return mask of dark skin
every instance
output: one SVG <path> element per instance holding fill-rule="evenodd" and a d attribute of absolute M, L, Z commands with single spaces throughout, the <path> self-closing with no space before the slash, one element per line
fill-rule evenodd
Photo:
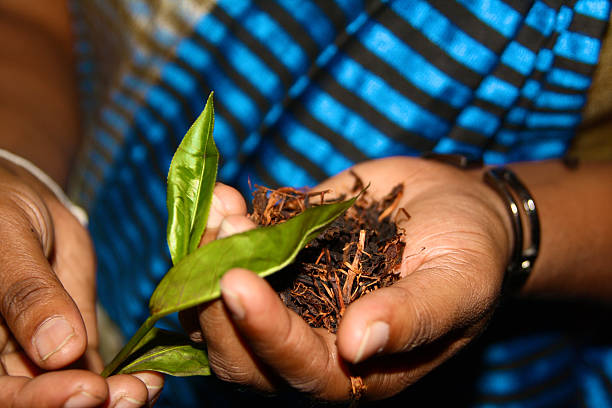
<path fill-rule="evenodd" d="M 45 186 L 23 169 L 0 158 L 0 291 L 0 406 L 23 407 L 58 407 L 71 403 L 81 407 L 114 406 L 121 402 L 135 407 L 145 405 L 159 394 L 164 379 L 154 372 L 115 376 L 105 379 L 98 375 L 104 366 L 98 352 L 98 337 L 95 312 L 95 260 L 88 232 Z M 37 2 L 3 1 L 0 6 L 0 117 L 3 127 L 0 147 L 22 156 L 35 163 L 64 187 L 80 140 L 77 100 L 72 57 L 72 41 L 66 3 L 61 1 Z"/>
<path fill-rule="evenodd" d="M 400 181 L 409 186 L 401 204 L 413 217 L 403 225 L 411 239 L 406 248 L 401 280 L 391 287 L 369 294 L 349 307 L 336 335 L 308 327 L 299 317 L 285 308 L 265 281 L 244 270 L 230 270 L 221 281 L 223 298 L 182 315 L 193 339 L 207 341 L 212 368 L 220 378 L 273 392 L 281 383 L 328 401 L 349 399 L 348 366 L 362 376 L 367 387 L 366 398 L 384 398 L 403 390 L 458 351 L 482 331 L 499 299 L 501 283 L 513 240 L 504 202 L 481 181 L 481 172 L 464 172 L 448 166 L 418 159 L 401 157 L 362 163 L 353 169 L 372 185 L 371 194 L 384 194 Z M 0 406 L 60 407 L 72 397 L 80 398 L 80 406 L 111 406 L 120 401 L 137 406 L 148 403 L 160 391 L 161 377 L 151 373 L 105 379 L 96 374 L 100 371 L 95 318 L 94 256 L 87 233 L 45 187 L 25 171 L 0 159 L 0 377 Z M 42 2 L 33 7 L 16 0 L 0 3 L 0 97 L 6 98 L 0 105 L 3 133 L 0 146 L 34 162 L 64 187 L 80 141 L 76 92 L 70 51 L 72 47 L 65 2 Z M 612 294 L 609 272 L 612 268 L 612 216 L 606 206 L 612 199 L 612 164 L 586 164 L 571 172 L 556 162 L 515 163 L 511 166 L 531 191 L 540 210 L 543 238 L 540 256 L 521 296 L 580 298 L 609 302 Z M 244 199 L 233 189 L 219 184 L 204 241 L 254 227 L 247 219 Z M 349 190 L 354 179 L 345 172 L 319 185 L 341 193 Z M 41 348 L 36 334 L 61 318 L 68 322 L 69 332 L 58 330 Z M 57 370 L 69 366 L 79 369 Z M 605 129 L 606 120 L 598 122 Z"/>

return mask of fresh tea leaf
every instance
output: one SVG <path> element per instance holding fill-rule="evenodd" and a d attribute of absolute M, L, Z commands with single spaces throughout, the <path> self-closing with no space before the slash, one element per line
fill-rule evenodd
<path fill-rule="evenodd" d="M 204 348 L 190 342 L 185 336 L 159 329 L 153 328 L 138 344 L 132 352 L 129 361 L 118 370 L 116 374 L 126 374 L 146 370 L 155 371 L 179 377 L 201 375 L 210 375 L 208 357 Z"/>
<path fill-rule="evenodd" d="M 266 276 L 281 269 L 293 261 L 300 250 L 336 218 L 346 211 L 355 202 L 356 198 L 342 202 L 314 207 L 283 223 L 251 230 L 209 243 L 186 256 L 166 274 L 152 295 L 149 306 L 151 314 L 156 318 L 194 306 L 213 299 L 220 295 L 219 281 L 223 274 L 230 269 L 239 267 L 248 269 L 262 276 Z"/>
<path fill-rule="evenodd" d="M 188 131 L 176 151 L 171 163 L 168 176 L 167 199 L 168 215 L 167 238 L 173 264 L 176 265 L 183 257 L 197 248 L 206 224 L 211 203 L 214 186 L 216 179 L 219 155 L 213 139 L 214 118 L 213 103 L 213 92 L 208 99 L 204 110 Z"/>

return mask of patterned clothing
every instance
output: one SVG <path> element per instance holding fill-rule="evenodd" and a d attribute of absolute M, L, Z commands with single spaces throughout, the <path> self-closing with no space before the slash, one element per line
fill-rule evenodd
<path fill-rule="evenodd" d="M 564 154 L 579 122 L 610 14 L 610 0 L 296 0 L 254 1 L 249 0 L 187 1 L 94 0 L 71 3 L 74 17 L 86 139 L 71 186 L 72 197 L 88 209 L 99 262 L 99 293 L 104 306 L 128 337 L 147 317 L 147 299 L 171 263 L 165 241 L 165 181 L 171 157 L 183 134 L 202 109 L 210 89 L 215 91 L 215 138 L 222 157 L 220 180 L 238 187 L 249 197 L 249 184 L 310 186 L 360 161 L 394 155 L 417 155 L 425 151 L 460 152 L 493 163 L 560 157 Z M 444 396 L 427 390 L 457 390 L 445 394 L 455 405 L 531 407 L 564 406 L 612 407 L 612 342 L 597 330 L 586 331 L 548 323 L 554 310 L 538 321 L 530 309 L 530 321 L 547 323 L 545 328 L 521 322 L 516 332 L 508 332 L 509 324 L 501 323 L 466 353 L 472 359 L 453 361 L 430 378 L 387 403 L 430 405 Z M 210 380 L 170 380 L 162 402 L 170 406 L 208 405 L 230 406 L 255 397 L 242 393 L 219 393 L 218 388 L 232 388 Z M 450 368 L 475 374 L 456 376 Z M 165 325 L 176 326 L 176 320 L 168 320 Z"/>

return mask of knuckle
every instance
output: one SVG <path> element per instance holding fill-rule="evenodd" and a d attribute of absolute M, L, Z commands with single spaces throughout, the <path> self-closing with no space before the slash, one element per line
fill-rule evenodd
<path fill-rule="evenodd" d="M 28 313 L 31 313 L 34 307 L 46 303 L 53 295 L 54 291 L 51 284 L 47 279 L 36 276 L 29 276 L 15 281 L 5 289 L 2 298 L 0 302 L 2 314 L 8 322 L 14 322 L 23 321 L 23 318 L 27 318 Z"/>
<path fill-rule="evenodd" d="M 209 361 L 211 369 L 219 379 L 223 381 L 243 385 L 252 385 L 253 382 L 249 370 L 245 369 L 241 363 L 227 358 L 226 358 L 218 353 L 213 352 L 209 349 Z"/>
<path fill-rule="evenodd" d="M 411 327 L 411 333 L 409 334 L 403 351 L 407 351 L 416 348 L 430 341 L 434 336 L 433 322 L 435 321 L 435 317 L 429 305 L 422 301 L 416 302 L 416 301 L 412 304 L 414 317 Z"/>

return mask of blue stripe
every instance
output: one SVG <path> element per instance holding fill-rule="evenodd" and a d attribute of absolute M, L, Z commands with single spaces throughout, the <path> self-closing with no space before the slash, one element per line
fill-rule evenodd
<path fill-rule="evenodd" d="M 141 105 L 131 98 L 126 96 L 123 92 L 119 91 L 113 91 L 111 94 L 111 100 L 116 104 L 131 113 L 135 112 Z"/>
<path fill-rule="evenodd" d="M 547 389 L 546 392 L 540 392 L 529 398 L 520 400 L 513 400 L 507 403 L 501 404 L 494 403 L 492 404 L 486 404 L 482 403 L 474 405 L 474 408 L 498 408 L 502 407 L 511 408 L 536 408 L 551 407 L 568 406 L 568 402 L 575 400 L 575 397 L 578 390 L 573 378 L 570 377 L 561 383 L 552 388 Z M 600 408 L 601 406 L 596 407 Z"/>
<path fill-rule="evenodd" d="M 606 21 L 609 19 L 610 11 L 610 2 L 606 0 L 578 0 L 574 7 L 575 11 L 584 15 L 590 16 L 590 17 L 601 20 Z"/>
<path fill-rule="evenodd" d="M 477 382 L 477 388 L 482 392 L 488 395 L 494 395 L 501 396 L 518 392 L 527 387 L 532 386 L 545 381 L 553 377 L 561 371 L 569 368 L 573 355 L 572 351 L 568 349 L 564 349 L 559 352 L 545 358 L 540 358 L 528 364 L 515 369 L 507 370 L 498 370 L 486 372 L 481 376 Z"/>
<path fill-rule="evenodd" d="M 612 400 L 610 395 L 606 389 L 606 387 L 599 375 L 585 369 L 582 369 L 579 378 L 583 389 L 586 406 L 594 408 L 598 408 L 602 407 L 607 408 L 612 407 Z"/>
<path fill-rule="evenodd" d="M 519 138 L 518 137 L 518 132 L 504 129 L 505 130 L 502 130 L 496 134 L 496 141 L 501 144 L 507 146 L 511 146 L 517 142 Z M 502 352 L 502 353 L 506 353 L 506 349 L 505 348 Z"/>
<path fill-rule="evenodd" d="M 381 78 L 373 74 L 351 59 L 341 54 L 337 56 L 336 63 L 331 66 L 331 73 L 340 84 L 367 102 L 382 114 L 403 128 L 425 136 L 429 138 L 436 138 L 448 131 L 449 125 L 440 118 L 403 96 Z"/>
<path fill-rule="evenodd" d="M 225 160 L 222 164 L 218 171 L 218 176 L 219 180 L 228 183 L 232 182 L 238 173 L 240 169 L 240 164 L 235 155 L 233 158 L 225 155 L 221 157 L 230 157 L 230 160 Z"/>
<path fill-rule="evenodd" d="M 546 78 L 548 82 L 552 84 L 577 90 L 586 90 L 590 86 L 591 82 L 591 78 L 575 72 L 563 69 L 557 68 L 552 68 L 548 74 Z"/>
<path fill-rule="evenodd" d="M 213 86 L 216 93 L 216 98 L 223 102 L 224 106 L 241 122 L 246 129 L 254 129 L 259 123 L 261 113 L 255 103 L 220 70 L 216 62 L 208 52 L 206 52 L 189 39 L 180 43 L 176 51 L 178 57 L 183 59 L 199 71 L 206 75 L 208 82 Z"/>
<path fill-rule="evenodd" d="M 82 60 L 78 62 L 77 61 L 76 68 L 77 73 L 83 75 L 92 74 L 94 70 L 95 65 L 92 60 Z"/>
<path fill-rule="evenodd" d="M 515 33 L 522 20 L 522 15 L 501 0 L 456 0 L 459 2 L 483 22 L 502 34 L 506 37 L 512 37 Z"/>
<path fill-rule="evenodd" d="M 277 180 L 280 185 L 285 186 L 290 186 L 298 188 L 309 186 L 315 186 L 317 182 L 307 171 L 280 153 L 273 144 L 266 140 L 261 145 L 261 155 L 267 159 L 261 161 L 267 171 Z"/>
<path fill-rule="evenodd" d="M 543 333 L 537 333 L 526 336 L 518 337 L 489 345 L 483 354 L 483 358 L 486 365 L 490 366 L 499 365 L 504 365 L 517 360 L 522 359 L 532 354 L 538 353 L 562 341 L 562 335 L 554 332 L 547 332 Z"/>
<path fill-rule="evenodd" d="M 456 80 L 441 71 L 419 54 L 406 45 L 390 31 L 380 24 L 369 22 L 359 34 L 359 38 L 363 44 L 367 48 L 381 59 L 401 73 L 404 77 L 417 87 L 432 96 L 450 104 L 455 107 L 463 107 L 471 97 L 471 90 Z"/>
<path fill-rule="evenodd" d="M 160 46 L 165 47 L 171 47 L 175 44 L 178 39 L 174 32 L 164 29 L 160 26 L 156 26 L 152 31 L 151 36 Z"/>
<path fill-rule="evenodd" d="M 230 33 L 225 26 L 212 15 L 209 14 L 198 23 L 195 28 L 196 32 L 216 47 L 234 68 L 264 95 L 271 100 L 279 100 L 283 95 L 283 86 L 279 78 L 263 61 L 263 60 Z"/>
<path fill-rule="evenodd" d="M 536 68 L 541 71 L 548 71 L 552 65 L 554 58 L 554 54 L 552 50 L 546 49 L 541 49 L 538 53 L 535 64 Z"/>
<path fill-rule="evenodd" d="M 403 0 L 392 2 L 391 8 L 414 27 L 423 33 L 427 38 L 460 63 L 480 74 L 488 73 L 497 61 L 497 56 L 490 50 L 463 32 L 446 17 L 424 0 Z"/>
<path fill-rule="evenodd" d="M 193 77 L 173 63 L 167 63 L 162 69 L 160 74 L 163 80 L 172 85 L 173 88 L 183 95 L 190 95 L 194 93 L 197 87 L 197 83 Z"/>
<path fill-rule="evenodd" d="M 323 48 L 333 40 L 335 36 L 335 31 L 328 17 L 315 4 L 310 1 L 296 0 L 279 0 L 279 4 L 295 19 L 299 22 L 321 49 Z"/>
<path fill-rule="evenodd" d="M 582 108 L 584 106 L 586 99 L 584 95 L 580 94 L 563 94 L 550 91 L 543 91 L 535 100 L 535 106 L 540 107 L 561 110 L 569 110 Z"/>
<path fill-rule="evenodd" d="M 525 83 L 521 91 L 522 96 L 529 99 L 534 99 L 538 94 L 540 92 L 541 86 L 540 82 L 536 81 L 532 79 L 528 79 Z"/>
<path fill-rule="evenodd" d="M 99 143 L 106 148 L 113 158 L 119 151 L 120 147 L 110 135 L 104 130 L 100 128 L 95 128 L 93 132 L 94 132 L 94 136 Z M 105 166 L 111 163 L 104 163 Z M 104 162 L 104 160 L 101 161 Z"/>
<path fill-rule="evenodd" d="M 499 78 L 492 76 L 487 76 L 482 82 L 476 92 L 477 97 L 503 107 L 507 108 L 514 103 L 519 94 L 519 90 L 513 85 Z"/>
<path fill-rule="evenodd" d="M 559 32 L 566 31 L 571 23 L 574 14 L 573 10 L 566 6 L 562 5 L 559 10 L 555 24 L 555 30 Z"/>
<path fill-rule="evenodd" d="M 308 63 L 307 56 L 301 48 L 281 26 L 268 15 L 250 5 L 250 1 L 246 0 L 220 0 L 217 5 L 222 8 L 244 28 L 248 31 L 273 53 L 294 75 L 304 72 L 307 68 Z"/>
<path fill-rule="evenodd" d="M 516 124 L 520 124 L 524 123 L 526 117 L 528 113 L 529 112 L 525 109 L 521 107 L 513 107 L 509 112 L 506 118 L 506 119 L 509 123 Z"/>
<path fill-rule="evenodd" d="M 505 164 L 509 161 L 508 160 L 507 154 L 501 152 L 493 151 L 484 151 L 482 159 L 485 165 L 500 165 Z"/>
<path fill-rule="evenodd" d="M 549 127 L 575 127 L 580 121 L 580 114 L 560 113 L 540 113 L 536 112 L 530 114 L 527 118 L 526 123 L 529 128 Z"/>
<path fill-rule="evenodd" d="M 463 127 L 485 135 L 492 135 L 499 125 L 500 119 L 495 115 L 474 106 L 470 106 L 461 112 L 457 119 L 457 123 Z"/>
<path fill-rule="evenodd" d="M 313 86 L 303 97 L 303 102 L 305 106 L 315 118 L 343 137 L 363 152 L 363 153 L 372 158 L 392 155 L 411 154 L 417 153 L 406 146 L 389 138 L 369 123 L 359 115 L 345 107 L 329 95 L 318 88 Z"/>
<path fill-rule="evenodd" d="M 110 127 L 115 129 L 119 134 L 125 134 L 129 128 L 129 124 L 124 117 L 118 114 L 113 110 L 107 106 L 102 109 L 101 115 L 101 119 L 111 126 Z"/>
<path fill-rule="evenodd" d="M 526 142 L 551 141 L 549 140 L 567 141 L 573 136 L 574 132 L 570 129 L 535 129 L 531 130 L 523 130 L 516 133 L 519 138 L 519 142 L 523 145 L 527 146 Z"/>
<path fill-rule="evenodd" d="M 173 153 L 170 149 L 173 149 L 177 146 L 169 146 L 167 135 L 160 123 L 145 109 L 141 109 L 135 116 L 134 123 L 135 128 L 141 130 L 142 135 L 151 143 L 157 157 L 159 163 L 151 163 L 152 166 L 159 166 L 160 172 L 163 174 L 167 172 Z"/>
<path fill-rule="evenodd" d="M 303 126 L 298 122 L 289 114 L 283 117 L 279 124 L 279 129 L 283 134 L 287 142 L 292 148 L 306 157 L 322 169 L 328 175 L 334 175 L 348 168 L 354 163 L 338 152 L 334 146 L 328 141 Z"/>
<path fill-rule="evenodd" d="M 346 16 L 347 20 L 351 21 L 355 17 L 364 10 L 363 0 L 333 0 L 342 10 Z M 328 1 L 330 0 L 325 0 Z"/>
<path fill-rule="evenodd" d="M 588 64 L 596 64 L 598 60 L 601 43 L 599 39 L 593 38 L 580 33 L 570 32 L 562 32 L 559 36 L 553 50 L 557 54 L 566 58 L 579 61 Z"/>
<path fill-rule="evenodd" d="M 549 36 L 552 32 L 555 26 L 556 17 L 557 13 L 556 10 L 548 6 L 541 1 L 537 0 L 531 8 L 525 19 L 525 23 L 532 28 L 540 32 L 545 36 Z"/>
<path fill-rule="evenodd" d="M 536 58 L 535 53 L 522 45 L 514 41 L 512 41 L 505 49 L 501 57 L 501 61 L 518 72 L 526 76 L 532 71 L 535 64 Z"/>
<path fill-rule="evenodd" d="M 449 138 L 443 137 L 436 145 L 433 150 L 433 151 L 437 153 L 448 154 L 463 154 L 469 157 L 478 157 L 482 154 L 482 149 L 478 146 L 473 145 Z"/>
<path fill-rule="evenodd" d="M 168 131 L 175 131 L 180 132 L 185 126 L 180 119 L 181 108 L 179 102 L 172 96 L 159 86 L 152 86 L 146 96 L 146 102 L 156 111 L 173 125 L 173 129 L 168 129 Z"/>

